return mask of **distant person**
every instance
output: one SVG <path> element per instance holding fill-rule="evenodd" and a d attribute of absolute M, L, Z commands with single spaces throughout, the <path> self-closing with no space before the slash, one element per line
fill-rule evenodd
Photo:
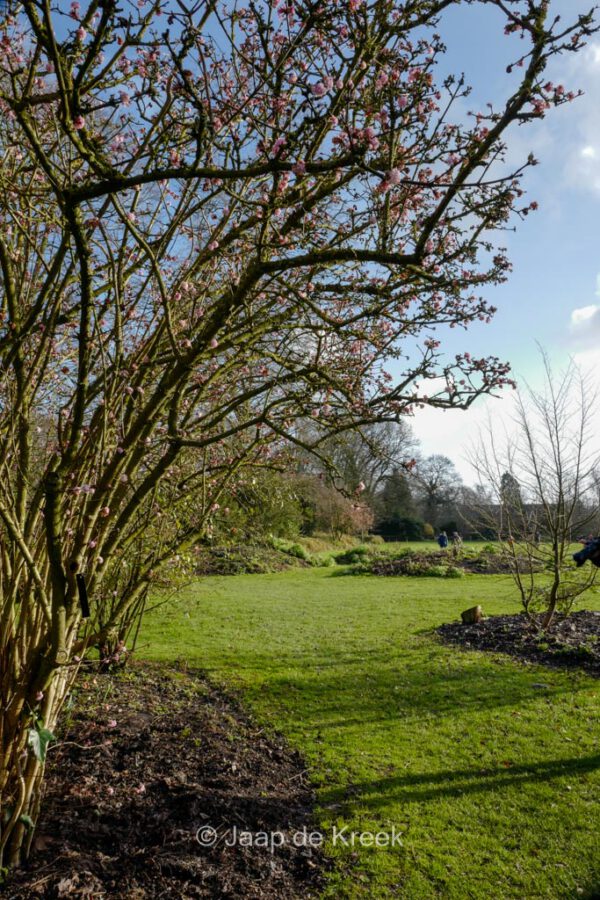
<path fill-rule="evenodd" d="M 438 536 L 437 539 L 438 544 L 441 549 L 444 549 L 448 547 L 448 537 L 446 532 L 442 530 Z"/>
<path fill-rule="evenodd" d="M 461 535 L 456 531 L 454 531 L 451 536 L 451 540 L 453 548 L 453 555 L 457 556 L 462 546 L 463 541 Z"/>

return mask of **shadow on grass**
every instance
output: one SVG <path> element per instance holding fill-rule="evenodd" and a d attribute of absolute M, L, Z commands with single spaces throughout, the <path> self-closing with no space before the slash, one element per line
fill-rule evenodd
<path fill-rule="evenodd" d="M 418 717 L 470 716 L 510 707 L 520 709 L 530 704 L 542 705 L 546 702 L 556 702 L 562 695 L 571 694 L 586 687 L 587 681 L 569 677 L 566 673 L 540 672 L 534 668 L 520 666 L 509 660 L 487 660 L 450 653 L 434 645 L 403 654 L 389 648 L 373 650 L 364 649 L 352 654 L 342 650 L 323 659 L 304 660 L 302 653 L 262 668 L 267 676 L 260 689 L 283 699 L 301 698 L 305 723 L 321 730 L 390 722 Z"/>
<path fill-rule="evenodd" d="M 534 763 L 525 763 L 508 767 L 451 770 L 434 773 L 410 774 L 388 777 L 354 785 L 350 789 L 344 788 L 326 790 L 320 794 L 320 802 L 324 805 L 339 803 L 359 803 L 361 808 L 376 809 L 391 802 L 400 803 L 422 802 L 445 797 L 458 797 L 468 794 L 505 787 L 513 787 L 532 782 L 540 783 L 567 776 L 580 776 L 600 769 L 600 753 L 584 757 L 574 757 Z"/>

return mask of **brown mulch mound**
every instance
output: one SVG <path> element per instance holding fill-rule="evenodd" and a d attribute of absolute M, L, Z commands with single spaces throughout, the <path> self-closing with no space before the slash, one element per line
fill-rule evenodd
<path fill-rule="evenodd" d="M 538 624 L 530 622 L 524 614 L 493 616 L 475 624 L 449 623 L 441 626 L 436 630 L 446 642 L 456 644 L 468 649 L 507 653 L 520 660 L 544 664 L 552 667 L 581 669 L 600 678 L 600 611 L 581 610 L 568 616 L 557 616 L 549 629 L 542 633 Z"/>
<path fill-rule="evenodd" d="M 477 556 L 459 555 L 455 556 L 451 551 L 415 552 L 403 555 L 395 559 L 383 560 L 378 560 L 372 565 L 371 574 L 387 576 L 400 575 L 423 575 L 429 566 L 452 566 L 463 569 L 469 574 L 510 574 L 514 567 L 513 563 L 498 554 L 480 552 Z M 532 566 L 533 571 L 542 571 L 543 566 L 535 562 Z M 529 566 L 529 561 L 522 560 L 521 563 Z"/>
<path fill-rule="evenodd" d="M 292 840 L 293 835 L 314 830 L 314 796 L 301 757 L 276 736 L 268 736 L 255 725 L 237 701 L 227 696 L 197 674 L 146 665 L 132 667 L 115 676 L 87 674 L 80 683 L 70 720 L 59 742 L 49 749 L 46 798 L 27 867 L 13 874 L 0 893 L 12 900 L 73 897 L 143 900 L 150 898 L 265 898 L 287 900 L 316 897 L 322 883 L 324 860 L 320 851 Z M 256 837 L 259 832 L 282 832 L 282 847 L 228 846 L 234 826 Z M 217 829 L 216 844 L 202 847 L 197 836 L 202 826 Z M 200 837 L 212 838 L 212 832 L 203 832 Z"/>

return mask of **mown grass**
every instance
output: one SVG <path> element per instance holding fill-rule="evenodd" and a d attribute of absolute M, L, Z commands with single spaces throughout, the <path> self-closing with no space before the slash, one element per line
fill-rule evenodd
<path fill-rule="evenodd" d="M 335 862 L 325 897 L 399 897 L 407 900 L 517 898 L 600 897 L 599 821 L 600 771 L 598 682 L 584 675 L 519 664 L 506 657 L 458 650 L 441 644 L 432 631 L 438 624 L 455 619 L 463 608 L 481 602 L 487 615 L 518 610 L 510 578 L 477 575 L 451 582 L 422 578 L 333 577 L 334 570 L 313 569 L 276 574 L 205 579 L 187 590 L 180 603 L 159 608 L 149 616 L 142 633 L 140 655 L 155 659 L 184 659 L 207 670 L 216 680 L 239 687 L 260 720 L 282 732 L 304 754 L 318 788 L 320 827 L 328 835 L 335 824 L 358 832 L 401 829 L 403 846 L 394 850 L 328 845 Z M 586 606 L 600 608 L 599 595 L 588 593 Z"/>

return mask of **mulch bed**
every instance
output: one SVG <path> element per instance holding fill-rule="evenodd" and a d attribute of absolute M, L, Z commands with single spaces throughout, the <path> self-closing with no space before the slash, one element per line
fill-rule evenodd
<path fill-rule="evenodd" d="M 416 552 L 403 555 L 395 559 L 388 559 L 378 560 L 372 565 L 371 574 L 387 576 L 402 575 L 420 575 L 428 566 L 452 566 L 463 569 L 468 574 L 510 574 L 514 567 L 514 563 L 498 554 L 480 552 L 477 556 L 459 555 L 455 556 L 452 551 L 445 551 Z M 535 562 L 532 566 L 533 571 L 542 571 L 543 566 Z M 527 562 L 522 559 L 521 564 Z"/>
<path fill-rule="evenodd" d="M 600 611 L 581 610 L 567 617 L 557 616 L 549 630 L 543 632 L 523 614 L 494 616 L 485 619 L 480 623 L 468 625 L 457 623 L 444 624 L 436 630 L 445 641 L 469 649 L 506 653 L 523 661 L 539 663 L 553 667 L 582 669 L 596 677 L 600 677 Z"/>
<path fill-rule="evenodd" d="M 13 900 L 72 897 L 142 900 L 149 898 L 268 898 L 272 900 L 316 897 L 322 884 L 325 861 L 319 849 L 294 845 L 293 835 L 314 829 L 314 796 L 301 757 L 276 736 L 264 734 L 234 698 L 225 695 L 199 675 L 170 668 L 135 665 L 116 675 L 84 674 L 67 728 L 49 752 L 46 798 L 27 867 L 16 872 L 0 892 Z M 282 832 L 286 842 L 274 851 L 262 846 L 226 846 L 234 826 L 248 833 Z M 201 847 L 196 835 L 203 825 L 215 828 L 218 836 L 214 847 Z"/>

